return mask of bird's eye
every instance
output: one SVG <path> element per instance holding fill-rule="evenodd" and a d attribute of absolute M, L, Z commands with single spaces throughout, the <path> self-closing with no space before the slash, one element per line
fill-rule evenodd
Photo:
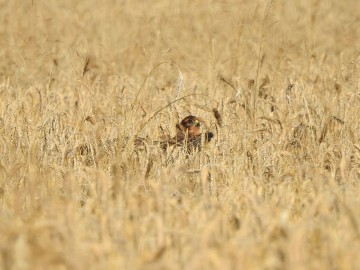
<path fill-rule="evenodd" d="M 192 118 L 191 120 L 190 118 L 188 121 L 189 124 L 192 124 L 193 122 Z"/>

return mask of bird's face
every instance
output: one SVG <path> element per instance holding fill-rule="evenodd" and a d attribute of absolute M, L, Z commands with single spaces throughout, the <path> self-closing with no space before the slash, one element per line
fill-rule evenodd
<path fill-rule="evenodd" d="M 201 134 L 200 131 L 200 119 L 194 116 L 191 115 L 186 117 L 180 123 L 182 128 L 184 132 L 187 132 L 189 136 L 197 136 Z"/>

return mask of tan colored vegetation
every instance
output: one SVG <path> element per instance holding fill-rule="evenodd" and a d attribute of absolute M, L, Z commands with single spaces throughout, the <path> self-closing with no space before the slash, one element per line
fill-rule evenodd
<path fill-rule="evenodd" d="M 358 0 L 298 1 L 281 0 L 272 2 L 243 0 L 215 1 L 207 0 L 141 1 L 59 1 L 51 0 L 3 1 L 0 7 L 0 269 L 360 269 L 360 131 L 359 126 L 360 88 L 360 7 Z M 214 140 L 198 152 L 188 155 L 183 149 L 168 149 L 165 154 L 156 142 L 175 133 L 176 123 L 190 113 L 206 120 L 203 129 L 214 132 Z M 132 143 L 141 138 L 140 148 Z"/>

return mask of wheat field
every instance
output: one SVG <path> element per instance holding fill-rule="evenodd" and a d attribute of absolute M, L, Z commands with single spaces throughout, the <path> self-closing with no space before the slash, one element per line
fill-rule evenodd
<path fill-rule="evenodd" d="M 0 8 L 0 269 L 306 269 L 360 269 L 360 114 L 360 6 L 357 0 L 252 1 L 248 0 L 98 1 L 64 1 L 46 0 L 2 1 Z M 180 147 L 162 150 L 157 142 L 175 135 L 175 125 L 190 113 L 203 119 L 202 130 L 214 132 L 214 139 L 200 150 L 189 154 Z M 142 145 L 133 144 L 136 138 L 142 138 Z"/>

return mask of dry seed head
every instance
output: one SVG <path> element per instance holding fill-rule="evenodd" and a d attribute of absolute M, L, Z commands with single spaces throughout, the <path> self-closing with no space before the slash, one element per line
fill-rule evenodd
<path fill-rule="evenodd" d="M 213 111 L 214 116 L 216 119 L 219 126 L 222 127 L 223 121 L 222 123 L 222 118 L 217 108 L 214 108 Z"/>
<path fill-rule="evenodd" d="M 184 86 L 184 82 L 183 75 L 179 69 L 179 71 L 177 80 L 176 93 L 176 99 L 180 97 L 181 92 Z"/>

